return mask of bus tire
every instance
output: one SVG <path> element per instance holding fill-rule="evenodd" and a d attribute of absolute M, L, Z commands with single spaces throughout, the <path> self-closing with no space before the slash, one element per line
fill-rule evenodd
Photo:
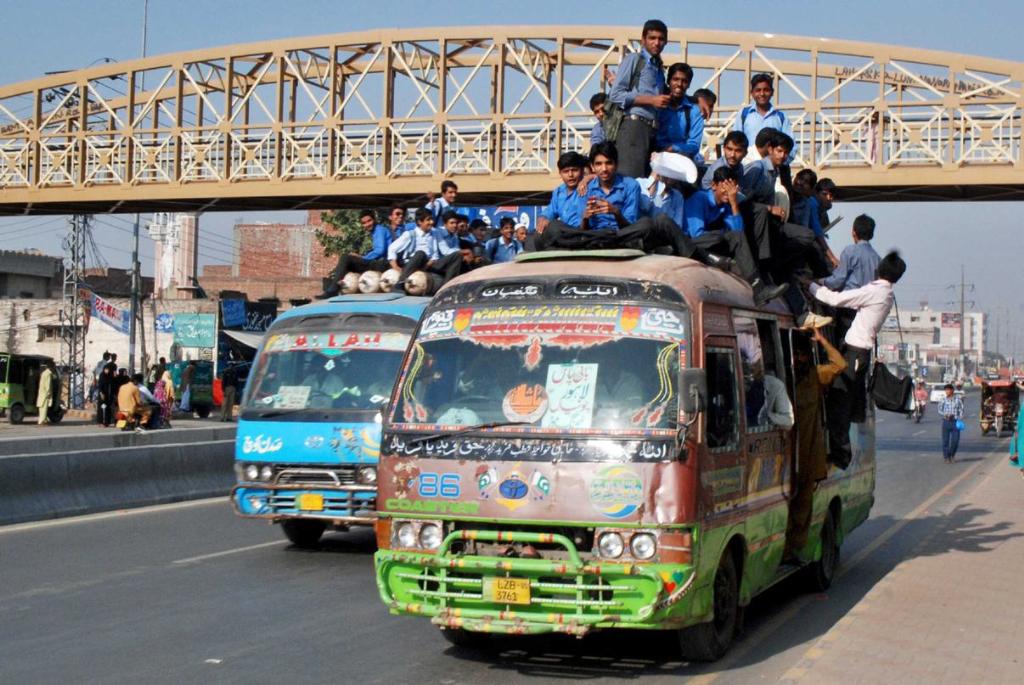
<path fill-rule="evenodd" d="M 10 407 L 8 414 L 8 419 L 11 424 L 21 424 L 25 415 L 25 411 L 23 405 L 18 402 Z"/>
<path fill-rule="evenodd" d="M 821 531 L 821 547 L 822 551 L 820 559 L 811 563 L 807 568 L 807 573 L 811 587 L 815 591 L 823 592 L 829 589 L 834 579 L 839 563 L 840 548 L 838 538 L 838 529 L 833 507 L 829 507 Z"/>
<path fill-rule="evenodd" d="M 202 419 L 208 418 L 211 412 L 211 407 L 206 405 L 201 405 L 194 408 L 196 414 Z"/>
<path fill-rule="evenodd" d="M 736 633 L 739 620 L 739 582 L 735 561 L 730 550 L 726 549 L 720 561 L 713 584 L 713 608 L 714 614 L 710 622 L 702 623 L 679 631 L 679 646 L 681 655 L 685 660 L 706 662 L 715 661 L 722 657 L 728 650 Z"/>
<path fill-rule="evenodd" d="M 467 649 L 480 650 L 487 648 L 491 643 L 491 634 L 471 631 L 459 628 L 442 628 L 441 633 L 445 640 L 454 646 Z"/>
<path fill-rule="evenodd" d="M 316 549 L 320 540 L 326 528 L 325 522 L 314 520 L 300 520 L 295 519 L 283 521 L 281 525 L 287 539 L 296 546 L 307 549 Z"/>

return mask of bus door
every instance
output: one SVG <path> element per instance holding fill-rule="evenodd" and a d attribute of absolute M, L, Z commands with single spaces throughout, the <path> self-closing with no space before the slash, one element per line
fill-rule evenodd
<path fill-rule="evenodd" d="M 700 467 L 703 513 L 713 527 L 717 525 L 743 504 L 744 466 L 740 435 L 742 410 L 737 377 L 736 343 L 734 338 L 713 336 L 704 340 L 704 367 L 706 371 L 707 393 L 703 438 L 705 446 Z"/>
<path fill-rule="evenodd" d="M 774 575 L 774 567 L 781 558 L 788 515 L 787 499 L 792 487 L 790 434 L 794 421 L 793 405 L 787 390 L 787 375 L 782 353 L 777 321 L 774 316 L 750 312 L 736 312 L 733 320 L 742 382 L 742 397 L 746 467 L 744 487 L 745 507 L 750 517 L 757 517 L 758 524 L 748 527 L 748 541 L 751 555 L 761 562 L 749 566 L 752 572 L 761 568 L 766 575 L 762 578 L 751 577 L 750 581 L 755 587 L 769 582 Z"/>

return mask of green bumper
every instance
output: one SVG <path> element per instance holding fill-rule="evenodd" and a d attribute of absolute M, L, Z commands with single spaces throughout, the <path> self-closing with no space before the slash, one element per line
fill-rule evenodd
<path fill-rule="evenodd" d="M 379 594 L 392 613 L 425 616 L 438 626 L 481 632 L 528 634 L 559 632 L 580 636 L 595 628 L 619 627 L 658 628 L 693 586 L 693 567 L 630 563 L 583 562 L 573 542 L 560 534 L 462 530 L 447 535 L 436 554 L 384 549 L 374 555 Z M 452 542 L 464 540 L 559 545 L 565 549 L 567 558 L 557 560 L 468 556 L 450 553 Z M 529 604 L 500 604 L 484 596 L 485 579 L 502 577 L 528 579 L 530 588 Z"/>

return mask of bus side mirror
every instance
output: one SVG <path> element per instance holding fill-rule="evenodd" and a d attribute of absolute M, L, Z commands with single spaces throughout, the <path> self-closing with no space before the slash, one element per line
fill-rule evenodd
<path fill-rule="evenodd" d="M 707 393 L 706 378 L 706 373 L 704 369 L 686 369 L 682 371 L 681 384 L 681 394 L 680 399 L 681 407 L 685 414 L 692 417 L 705 410 Z"/>

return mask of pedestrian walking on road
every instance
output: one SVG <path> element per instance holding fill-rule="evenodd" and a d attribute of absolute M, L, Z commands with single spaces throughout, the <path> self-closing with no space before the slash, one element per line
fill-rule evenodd
<path fill-rule="evenodd" d="M 236 367 L 232 366 L 228 366 L 224 371 L 222 375 L 222 385 L 221 422 L 231 422 L 233 419 L 233 410 L 238 383 Z"/>
<path fill-rule="evenodd" d="M 944 386 L 945 396 L 941 401 L 939 407 L 939 413 L 942 418 L 942 441 L 944 461 L 949 464 L 954 461 L 958 446 L 964 411 L 964 405 L 962 399 L 954 393 L 954 387 L 951 383 Z"/>
<path fill-rule="evenodd" d="M 153 394 L 160 406 L 161 425 L 167 428 L 171 428 L 171 423 L 170 421 L 175 397 L 173 380 L 169 371 L 165 370 L 156 383 Z"/>
<path fill-rule="evenodd" d="M 1013 435 L 1010 444 L 1010 465 L 1020 469 L 1021 476 L 1024 477 L 1024 444 L 1024 432 L 1022 432 L 1022 422 L 1024 422 L 1024 404 L 1021 404 L 1018 414 Z"/>
<path fill-rule="evenodd" d="M 49 422 L 48 417 L 50 407 L 54 398 L 53 389 L 55 374 L 52 361 L 47 361 L 40 376 L 39 381 L 36 402 L 38 413 L 38 425 L 42 425 Z"/>

